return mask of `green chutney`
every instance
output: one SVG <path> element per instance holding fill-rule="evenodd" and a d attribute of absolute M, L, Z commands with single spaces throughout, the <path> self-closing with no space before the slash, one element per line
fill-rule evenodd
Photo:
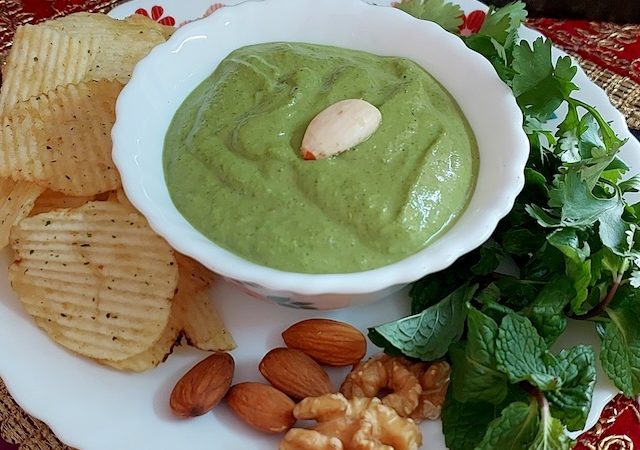
<path fill-rule="evenodd" d="M 247 260 L 281 270 L 308 273 L 343 273 L 367 270 L 393 263 L 421 250 L 454 222 L 467 205 L 477 177 L 478 153 L 475 138 L 463 114 L 448 92 L 422 68 L 408 59 L 382 56 L 340 48 L 297 43 L 269 43 L 240 48 L 227 56 L 213 73 L 190 94 L 175 114 L 166 136 L 163 159 L 166 183 L 175 206 L 193 226 L 217 244 Z M 362 98 L 382 111 L 382 124 L 367 141 L 335 157 L 314 161 L 304 161 L 299 150 L 306 127 L 315 115 L 335 102 L 350 98 Z"/>

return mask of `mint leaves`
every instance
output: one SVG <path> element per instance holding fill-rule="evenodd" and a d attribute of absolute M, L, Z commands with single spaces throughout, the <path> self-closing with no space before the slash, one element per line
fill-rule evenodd
<path fill-rule="evenodd" d="M 469 308 L 468 315 L 468 331 L 466 344 L 455 345 L 451 347 L 450 354 L 453 369 L 451 383 L 457 400 L 461 402 L 486 402 L 498 404 L 505 400 L 508 392 L 507 376 L 499 370 L 496 355 L 496 343 L 498 335 L 498 326 L 494 320 L 473 308 Z"/>
<path fill-rule="evenodd" d="M 628 321 L 614 314 L 610 314 L 613 321 L 606 326 L 602 335 L 602 341 L 601 359 L 603 368 L 607 374 L 614 382 L 619 389 L 628 397 L 634 396 L 640 389 L 640 340 L 637 335 L 637 329 L 628 326 Z"/>
<path fill-rule="evenodd" d="M 369 329 L 369 337 L 375 344 L 388 350 L 392 353 L 399 352 L 407 356 L 424 360 L 435 360 L 445 355 L 451 343 L 457 341 L 462 334 L 466 317 L 465 304 L 475 292 L 476 287 L 469 287 L 465 285 L 453 292 L 437 304 L 430 307 L 418 314 Z"/>
<path fill-rule="evenodd" d="M 562 422 L 552 416 L 547 409 L 543 409 L 542 412 L 537 434 L 529 448 L 532 450 L 562 450 L 572 448 L 573 444 L 569 438 L 564 433 Z"/>
<path fill-rule="evenodd" d="M 593 350 L 587 346 L 579 345 L 568 350 L 563 350 L 557 356 L 551 353 L 546 342 L 539 335 L 529 320 L 520 315 L 513 313 L 506 316 L 499 327 L 495 353 L 498 369 L 507 375 L 511 383 L 525 382 L 541 391 L 549 402 L 554 415 L 562 420 L 569 430 L 576 431 L 584 427 L 591 404 L 591 400 L 596 380 L 595 357 Z"/>
<path fill-rule="evenodd" d="M 602 339 L 602 347 L 600 357 L 603 369 L 627 397 L 635 396 L 640 390 L 640 328 L 637 321 L 640 317 L 640 293 L 637 288 L 627 285 L 620 289 L 615 302 L 611 304 L 607 311 L 609 319 L 606 324 L 599 324 L 599 329 Z"/>
<path fill-rule="evenodd" d="M 556 388 L 545 393 L 550 405 L 553 415 L 564 423 L 569 430 L 578 431 L 584 428 L 591 405 L 593 390 L 596 382 L 595 355 L 591 346 L 579 345 L 568 350 L 563 350 L 558 354 L 552 367 L 553 373 L 560 384 Z"/>
<path fill-rule="evenodd" d="M 518 40 L 518 29 L 527 13 L 519 0 L 502 8 L 490 8 L 478 34 L 460 37 L 466 45 L 488 59 L 502 80 L 511 88 L 522 113 L 531 151 L 525 172 L 525 186 L 508 215 L 500 223 L 489 240 L 442 272 L 431 274 L 413 284 L 410 294 L 413 316 L 371 328 L 369 337 L 386 351 L 428 361 L 443 357 L 452 361 L 452 375 L 442 417 L 446 443 L 451 450 L 506 449 L 568 449 L 573 445 L 564 432 L 583 429 L 591 403 L 596 378 L 595 357 L 599 357 L 605 373 L 626 396 L 640 396 L 640 203 L 630 203 L 625 193 L 640 191 L 640 175 L 629 176 L 629 167 L 617 157 L 623 142 L 595 108 L 573 96 L 578 88 L 573 80 L 577 70 L 569 57 L 553 58 L 551 42 L 540 37 L 531 43 Z M 603 343 L 598 356 L 589 346 L 581 345 L 555 352 L 549 348 L 564 333 L 569 319 L 592 321 Z M 438 0 L 404 0 L 398 7 L 420 18 L 445 23 L 451 31 L 460 14 Z M 551 118 L 558 118 L 559 126 L 549 124 Z"/>
<path fill-rule="evenodd" d="M 535 328 L 525 317 L 513 313 L 506 316 L 503 320 L 498 331 L 498 338 L 496 342 L 496 359 L 500 370 L 507 374 L 511 383 L 526 381 L 543 390 L 553 390 L 559 385 L 560 381 L 555 375 L 553 369 L 553 357 L 546 353 L 547 346 L 545 342 L 538 334 Z"/>
<path fill-rule="evenodd" d="M 501 409 L 489 403 L 462 403 L 455 400 L 449 391 L 442 412 L 442 419 L 445 442 L 448 449 L 455 450 L 474 450 L 476 446 L 483 438 L 490 422 L 496 418 L 500 413 Z"/>
<path fill-rule="evenodd" d="M 536 436 L 539 425 L 539 415 L 538 408 L 534 400 L 527 404 L 522 402 L 516 402 L 512 403 L 502 410 L 501 415 L 489 424 L 483 438 L 474 449 L 478 450 L 493 450 L 497 449 L 514 450 L 526 449 Z"/>
<path fill-rule="evenodd" d="M 589 410 L 596 378 L 595 357 L 592 348 L 580 345 L 554 355 L 529 320 L 514 312 L 505 314 L 500 324 L 470 305 L 468 313 L 468 326 L 467 341 L 452 345 L 450 352 L 453 370 L 443 417 L 443 427 L 449 449 L 551 449 L 570 448 L 570 441 L 566 438 L 564 429 L 579 430 L 584 427 Z M 471 415 L 470 410 L 485 417 L 474 422 L 469 418 L 458 424 L 453 416 L 454 413 Z"/>

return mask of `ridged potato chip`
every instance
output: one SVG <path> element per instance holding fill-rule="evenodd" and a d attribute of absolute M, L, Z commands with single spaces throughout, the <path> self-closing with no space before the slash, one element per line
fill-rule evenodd
<path fill-rule="evenodd" d="M 168 324 L 171 306 L 178 280 L 178 268 L 172 250 L 165 241 L 151 230 L 143 216 L 118 203 L 106 201 L 89 203 L 76 209 L 53 211 L 24 219 L 13 229 L 10 236 L 15 259 L 9 270 L 9 278 L 25 309 L 54 340 L 69 349 L 86 356 L 102 360 L 120 361 L 146 351 L 160 339 Z"/>
<path fill-rule="evenodd" d="M 69 196 L 62 193 L 46 189 L 38 198 L 37 198 L 29 214 L 33 216 L 39 214 L 57 209 L 66 208 L 77 208 L 91 201 L 102 199 L 95 195 L 89 196 Z M 104 198 L 105 201 L 108 198 Z"/>
<path fill-rule="evenodd" d="M 115 102 L 122 86 L 119 82 L 102 80 L 63 86 L 47 94 L 34 97 L 17 105 L 0 119 L 0 177 L 11 177 L 17 180 L 31 181 L 53 190 L 76 196 L 93 195 L 117 188 L 120 184 L 119 176 L 111 158 L 112 143 L 110 134 L 115 118 Z"/>
<path fill-rule="evenodd" d="M 59 31 L 66 35 L 84 42 L 91 42 L 98 47 L 97 53 L 92 65 L 87 72 L 84 79 L 117 79 L 123 83 L 127 82 L 136 63 L 150 52 L 154 46 L 164 42 L 174 29 L 161 25 L 149 18 L 139 15 L 135 15 L 123 20 L 114 19 L 102 14 L 80 12 L 51 21 L 44 22 L 40 26 Z"/>
<path fill-rule="evenodd" d="M 123 360 L 118 361 L 98 360 L 100 363 L 111 367 L 120 370 L 140 372 L 156 367 L 168 357 L 177 343 L 181 335 L 181 328 L 178 317 L 172 312 L 168 323 L 159 340 L 148 349 L 140 353 Z M 172 309 L 176 306 L 172 306 Z"/>
<path fill-rule="evenodd" d="M 4 115 L 20 101 L 24 101 L 36 95 L 48 92 L 59 86 L 82 81 L 93 66 L 98 50 L 97 42 L 92 39 L 86 39 L 82 40 L 65 34 L 58 30 L 41 26 L 26 25 L 17 28 L 13 43 L 4 68 L 2 85 L 0 89 L 0 115 Z"/>
<path fill-rule="evenodd" d="M 9 235 L 11 227 L 16 224 L 30 213 L 38 197 L 44 189 L 36 184 L 24 181 L 16 182 L 10 179 L 0 179 L 0 249 L 6 247 L 9 242 Z"/>
<path fill-rule="evenodd" d="M 145 56 L 155 46 L 166 41 L 175 28 L 161 25 L 146 17 L 138 15 L 122 20 L 114 19 L 102 14 L 77 13 L 56 20 L 46 21 L 36 25 L 26 25 L 18 27 L 3 72 L 3 82 L 0 91 L 0 115 L 6 114 L 17 103 L 38 95 L 47 93 L 57 87 L 91 80 L 116 79 L 123 83 L 127 82 L 136 63 Z"/>
<path fill-rule="evenodd" d="M 218 277 L 219 276 L 194 259 L 180 253 L 176 252 L 175 255 L 180 271 L 181 280 L 184 279 L 188 281 L 185 287 L 192 290 L 208 289 L 211 284 L 215 282 Z"/>
<path fill-rule="evenodd" d="M 176 253 L 176 258 L 179 266 L 180 280 L 178 284 L 178 292 L 173 302 L 172 314 L 177 315 L 182 326 L 183 333 L 188 343 L 201 350 L 210 351 L 218 351 L 231 350 L 237 346 L 230 332 L 226 328 L 215 306 L 209 287 L 217 276 L 196 261 L 183 255 Z"/>
<path fill-rule="evenodd" d="M 177 295 L 174 300 L 185 337 L 189 345 L 205 351 L 222 351 L 231 350 L 236 347 L 235 341 L 215 308 L 214 301 L 209 290 L 183 290 L 181 294 Z"/>
<path fill-rule="evenodd" d="M 177 252 L 175 256 L 178 264 L 179 276 L 177 291 L 172 302 L 171 315 L 167 326 L 160 339 L 148 350 L 121 361 L 98 361 L 115 369 L 140 372 L 156 367 L 168 357 L 180 337 L 184 334 L 189 344 L 206 351 L 223 350 L 230 350 L 236 347 L 234 340 L 224 325 L 212 302 L 212 298 L 208 292 L 210 284 L 216 276 L 199 263 Z"/>
<path fill-rule="evenodd" d="M 110 195 L 110 199 L 118 202 L 134 210 L 136 210 L 136 209 L 131 203 L 127 197 L 122 187 L 121 187 L 116 190 L 111 192 Z"/>

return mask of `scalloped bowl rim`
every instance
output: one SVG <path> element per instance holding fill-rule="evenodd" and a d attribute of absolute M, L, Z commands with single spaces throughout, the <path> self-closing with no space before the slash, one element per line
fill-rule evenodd
<path fill-rule="evenodd" d="M 524 167 L 528 157 L 529 143 L 522 129 L 522 115 L 509 88 L 503 84 L 488 61 L 465 46 L 462 40 L 433 23 L 416 19 L 395 8 L 369 5 L 359 0 L 266 0 L 246 2 L 223 8 L 207 18 L 190 23 L 177 30 L 167 42 L 156 47 L 135 68 L 131 79 L 120 94 L 116 106 L 116 122 L 112 130 L 114 162 L 120 172 L 124 189 L 130 201 L 147 219 L 151 227 L 180 252 L 192 257 L 222 276 L 279 293 L 290 292 L 301 295 L 346 294 L 368 294 L 415 281 L 423 276 L 446 268 L 461 256 L 479 246 L 488 239 L 499 222 L 512 208 L 516 197 L 524 185 Z M 294 41 L 332 45 L 368 51 L 377 54 L 409 57 L 429 71 L 455 98 L 469 122 L 478 142 L 480 161 L 476 188 L 466 209 L 452 226 L 423 250 L 395 263 L 367 271 L 339 274 L 308 274 L 287 272 L 249 262 L 216 245 L 189 224 L 173 205 L 164 180 L 161 158 L 166 129 L 176 109 L 193 89 L 206 78 L 231 50 L 255 42 Z"/>

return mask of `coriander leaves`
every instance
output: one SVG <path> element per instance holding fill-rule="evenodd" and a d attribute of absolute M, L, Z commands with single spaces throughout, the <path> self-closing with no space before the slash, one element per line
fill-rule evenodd
<path fill-rule="evenodd" d="M 531 46 L 526 41 L 522 41 L 513 47 L 513 61 L 512 66 L 515 73 L 511 81 L 512 91 L 525 115 L 535 117 L 544 120 L 550 118 L 551 114 L 561 105 L 571 92 L 579 88 L 571 81 L 578 69 L 572 65 L 571 59 L 567 56 L 561 58 L 553 66 L 551 51 L 551 42 L 542 38 L 537 38 Z"/>
<path fill-rule="evenodd" d="M 482 54 L 491 62 L 499 76 L 508 84 L 515 74 L 513 64 L 513 47 L 517 38 L 517 32 L 518 28 L 527 15 L 524 4 L 520 2 L 515 2 L 500 8 L 491 7 L 488 11 L 483 24 L 478 33 L 462 37 L 468 47 Z"/>
<path fill-rule="evenodd" d="M 455 32 L 462 23 L 462 19 L 463 11 L 458 5 L 441 0 L 405 0 L 397 4 L 397 8 L 402 10 L 415 17 L 432 21 L 438 24 L 448 31 Z"/>

